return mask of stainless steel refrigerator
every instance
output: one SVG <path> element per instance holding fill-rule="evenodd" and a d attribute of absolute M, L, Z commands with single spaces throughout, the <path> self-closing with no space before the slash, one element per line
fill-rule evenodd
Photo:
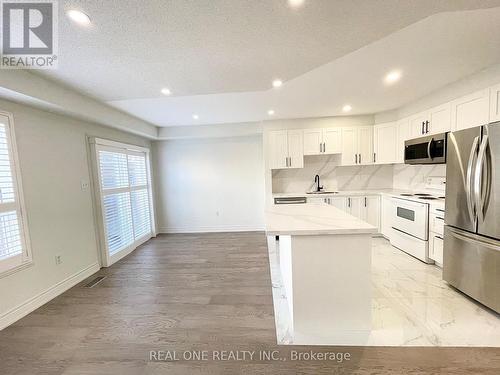
<path fill-rule="evenodd" d="M 446 201 L 444 243 L 443 277 L 448 283 L 495 311 L 500 313 L 500 122 L 449 133 L 447 146 Z"/>

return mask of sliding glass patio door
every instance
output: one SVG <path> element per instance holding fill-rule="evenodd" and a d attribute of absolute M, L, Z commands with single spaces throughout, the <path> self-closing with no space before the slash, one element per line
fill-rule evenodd
<path fill-rule="evenodd" d="M 104 250 L 103 262 L 105 266 L 109 266 L 129 253 L 154 235 L 151 183 L 149 164 L 149 150 L 130 145 L 125 145 L 97 139 L 95 143 L 96 161 L 98 179 L 99 203 L 101 207 L 101 221 Z"/>

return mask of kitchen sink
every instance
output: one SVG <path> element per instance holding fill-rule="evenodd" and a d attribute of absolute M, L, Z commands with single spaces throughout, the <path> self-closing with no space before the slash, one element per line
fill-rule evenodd
<path fill-rule="evenodd" d="M 305 194 L 314 194 L 318 195 L 323 194 L 337 194 L 340 192 L 336 191 L 314 191 L 312 192 L 308 192 Z"/>

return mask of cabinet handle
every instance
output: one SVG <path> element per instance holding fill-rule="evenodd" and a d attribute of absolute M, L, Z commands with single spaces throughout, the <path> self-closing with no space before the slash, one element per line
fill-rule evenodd
<path fill-rule="evenodd" d="M 361 158 L 361 154 L 359 154 L 359 164 L 361 164 L 362 163 Z"/>
<path fill-rule="evenodd" d="M 365 197 L 364 200 L 364 206 L 367 207 L 367 197 Z"/>
<path fill-rule="evenodd" d="M 326 151 L 326 143 L 323 142 L 323 153 L 327 152 Z"/>
<path fill-rule="evenodd" d="M 348 206 L 350 209 L 351 205 L 351 198 L 348 198 Z"/>
<path fill-rule="evenodd" d="M 355 164 L 358 164 L 358 154 L 355 154 Z"/>
<path fill-rule="evenodd" d="M 288 157 L 288 166 L 291 167 L 292 166 L 292 162 L 291 157 Z"/>
<path fill-rule="evenodd" d="M 439 236 L 436 235 L 435 237 L 439 239 L 443 240 L 443 237 Z"/>
<path fill-rule="evenodd" d="M 426 133 L 430 132 L 429 131 L 429 121 L 426 121 Z"/>
<path fill-rule="evenodd" d="M 422 128 L 421 133 L 423 136 L 424 132 L 425 122 L 422 122 Z"/>
<path fill-rule="evenodd" d="M 376 163 L 376 153 L 374 153 L 373 156 L 373 162 Z"/>

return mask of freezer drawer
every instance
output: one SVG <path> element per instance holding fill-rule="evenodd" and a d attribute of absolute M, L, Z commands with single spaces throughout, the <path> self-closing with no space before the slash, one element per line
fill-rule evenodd
<path fill-rule="evenodd" d="M 444 245 L 443 274 L 443 279 L 453 286 L 495 311 L 500 313 L 500 241 L 496 241 L 492 240 L 447 226 L 445 226 Z"/>

